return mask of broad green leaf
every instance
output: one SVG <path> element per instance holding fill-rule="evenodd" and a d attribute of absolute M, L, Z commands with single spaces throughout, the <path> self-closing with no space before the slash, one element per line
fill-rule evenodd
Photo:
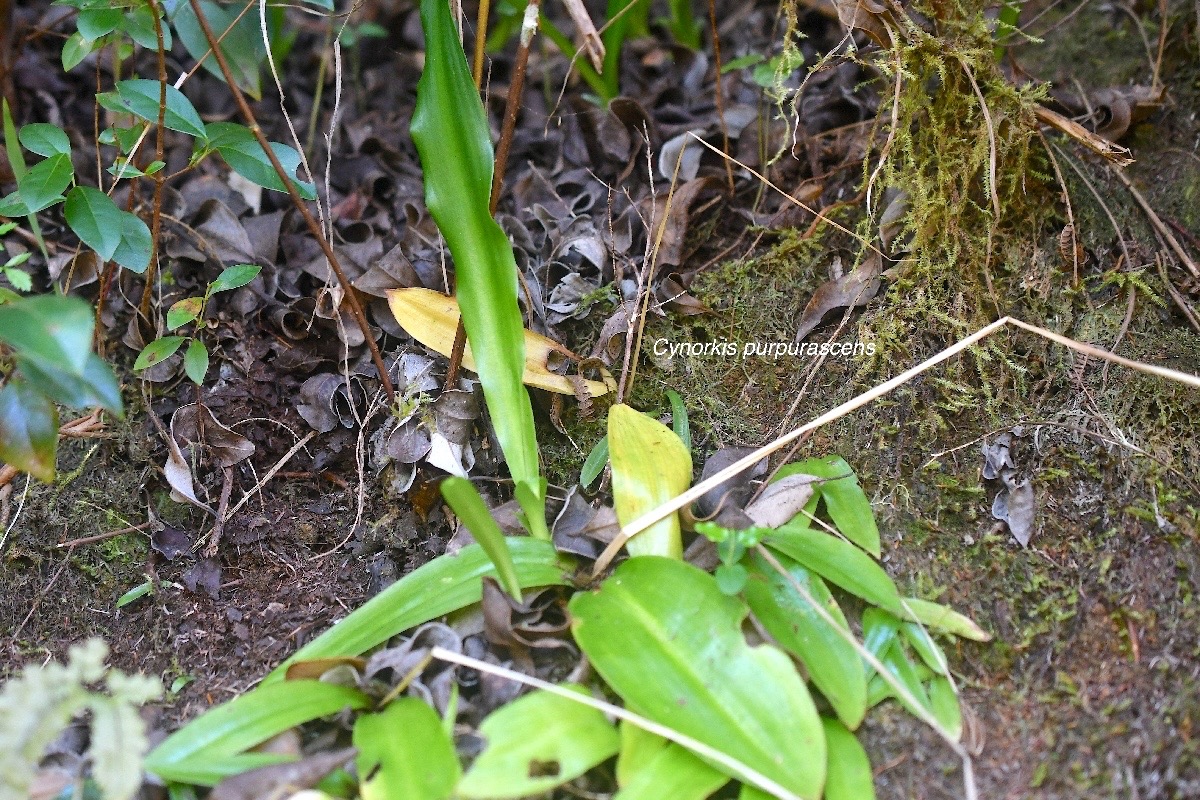
<path fill-rule="evenodd" d="M 7 265 L 3 268 L 5 276 L 16 289 L 22 292 L 28 292 L 32 290 L 32 278 L 27 272 L 15 268 L 15 265 Z M 26 252 L 20 258 L 21 262 L 26 261 L 30 253 Z"/>
<path fill-rule="evenodd" d="M 46 483 L 52 483 L 55 475 L 55 461 L 58 431 L 58 417 L 54 404 L 20 378 L 13 378 L 0 391 L 0 460 Z"/>
<path fill-rule="evenodd" d="M 19 134 L 19 140 L 25 148 L 43 157 L 50 157 L 56 155 L 71 155 L 71 143 L 66 133 L 60 127 L 46 123 L 32 123 L 21 127 Z"/>
<path fill-rule="evenodd" d="M 826 456 L 789 464 L 780 469 L 773 480 L 796 474 L 807 474 L 827 479 L 816 486 L 834 525 L 844 536 L 877 558 L 880 556 L 880 536 L 869 501 L 857 481 L 857 477 L 846 461 L 839 456 Z"/>
<path fill-rule="evenodd" d="M 976 641 L 987 642 L 992 637 L 967 617 L 946 606 L 937 603 L 916 598 L 904 598 L 905 611 L 900 616 L 921 622 L 926 627 Z"/>
<path fill-rule="evenodd" d="M 492 712 L 479 726 L 479 732 L 487 741 L 487 745 L 458 784 L 455 795 L 470 800 L 499 800 L 541 794 L 577 777 L 617 753 L 620 740 L 617 731 L 600 710 L 545 691 L 536 691 Z M 586 695 L 586 688 L 569 686 L 573 690 Z"/>
<path fill-rule="evenodd" d="M 618 786 L 624 787 L 657 756 L 659 752 L 669 744 L 669 740 L 622 719 L 619 725 L 620 746 L 615 767 L 615 772 Z"/>
<path fill-rule="evenodd" d="M 616 404 L 609 409 L 608 438 L 612 468 L 614 505 L 620 524 L 625 525 L 685 491 L 691 483 L 692 466 L 690 454 L 676 434 L 664 425 L 624 404 Z M 678 559 L 683 557 L 679 517 L 673 513 L 631 538 L 625 547 L 631 555 L 662 555 Z"/>
<path fill-rule="evenodd" d="M 444 800 L 450 797 L 461 774 L 461 770 L 452 740 L 443 729 L 441 721 L 430 707 L 417 698 L 406 697 L 395 700 L 379 713 L 361 715 L 354 724 L 353 743 L 358 750 L 356 765 L 361 781 L 360 792 L 362 800 Z"/>
<path fill-rule="evenodd" d="M 749 560 L 751 574 L 744 591 L 746 600 L 755 616 L 777 642 L 803 662 L 813 683 L 824 695 L 847 728 L 855 729 L 862 721 L 866 711 L 867 673 L 855 648 L 818 615 L 787 579 L 756 553 Z M 850 629 L 841 609 L 821 578 L 784 556 L 777 558 L 792 579 L 801 586 L 836 620 L 843 631 L 849 633 Z"/>
<path fill-rule="evenodd" d="M 178 786 L 183 783 L 199 786 L 214 786 L 225 778 L 255 769 L 289 762 L 295 760 L 294 756 L 284 754 L 248 752 L 243 754 L 211 758 L 202 756 L 170 765 L 169 770 L 173 777 L 168 786 Z M 194 793 L 188 800 L 195 800 Z"/>
<path fill-rule="evenodd" d="M 517 496 L 536 537 L 548 539 L 535 428 L 529 395 L 522 383 L 525 359 L 523 322 L 517 299 L 518 272 L 510 241 L 488 211 L 494 159 L 486 115 L 470 74 L 447 0 L 422 0 L 420 15 L 425 36 L 426 56 L 410 130 L 424 173 L 426 203 L 448 245 L 455 264 L 459 305 L 486 401 L 506 463 L 515 482 L 526 486 Z"/>
<path fill-rule="evenodd" d="M 198 386 L 203 384 L 209 365 L 209 353 L 205 345 L 198 339 L 192 339 L 185 353 L 184 360 L 184 367 L 186 375 Z"/>
<path fill-rule="evenodd" d="M 96 44 L 95 40 L 91 40 L 76 32 L 69 37 L 64 44 L 61 56 L 61 61 L 64 72 L 69 72 L 81 63 L 93 50 Z"/>
<path fill-rule="evenodd" d="M 26 173 L 26 165 L 13 118 L 6 98 L 0 98 L 0 115 L 3 125 L 5 148 L 11 170 L 18 183 Z M 0 216 L 27 216 L 30 229 L 44 257 L 49 261 L 49 255 L 36 215 L 30 211 L 18 191 L 0 201 L 0 206 L 8 206 L 0 210 Z"/>
<path fill-rule="evenodd" d="M 828 767 L 825 791 L 825 800 L 875 800 L 873 773 L 868 756 L 856 737 L 836 719 L 822 718 L 828 750 Z"/>
<path fill-rule="evenodd" d="M 208 291 L 210 295 L 239 288 L 251 282 L 261 271 L 261 266 L 249 264 L 241 264 L 225 268 L 210 285 Z"/>
<path fill-rule="evenodd" d="M 30 210 L 21 197 L 19 191 L 15 191 L 0 199 L 0 216 L 7 217 L 29 216 L 32 219 L 37 219 L 31 215 Z"/>
<path fill-rule="evenodd" d="M 149 4 L 136 5 L 132 11 L 126 13 L 124 20 L 124 30 L 136 43 L 151 51 L 157 51 L 158 47 L 157 35 L 155 30 L 153 13 L 150 8 Z M 161 25 L 164 50 L 169 53 L 172 46 L 171 30 L 164 19 Z"/>
<path fill-rule="evenodd" d="M 777 529 L 764 543 L 793 559 L 848 592 L 896 614 L 901 613 L 900 598 L 895 585 L 882 568 L 869 556 L 855 546 L 832 535 L 807 528 L 803 524 L 789 523 Z"/>
<path fill-rule="evenodd" d="M 85 8 L 78 13 L 77 26 L 79 34 L 86 39 L 95 40 L 121 27 L 124 18 L 121 9 L 113 7 L 99 7 L 95 8 Z"/>
<path fill-rule="evenodd" d="M 18 356 L 77 374 L 81 373 L 91 351 L 94 322 L 92 308 L 82 299 L 51 294 L 27 298 L 0 307 L 0 340 L 13 347 Z"/>
<path fill-rule="evenodd" d="M 18 182 L 18 189 L 21 199 L 32 214 L 64 199 L 62 194 L 70 184 L 75 174 L 69 155 L 56 154 L 40 162 L 29 170 Z"/>
<path fill-rule="evenodd" d="M 928 691 L 931 711 L 937 720 L 955 740 L 960 739 L 963 731 L 962 714 L 958 696 L 948 678 L 942 675 L 935 675 L 930 681 Z"/>
<path fill-rule="evenodd" d="M 96 354 L 89 352 L 81 371 L 62 369 L 47 362 L 18 358 L 18 365 L 22 372 L 33 386 L 56 402 L 78 409 L 100 406 L 120 417 L 124 415 L 119 385 L 109 365 Z"/>
<path fill-rule="evenodd" d="M 64 209 L 66 221 L 78 237 L 98 254 L 103 261 L 111 260 L 121 240 L 122 212 L 104 192 L 92 187 L 77 186 L 68 193 Z"/>
<path fill-rule="evenodd" d="M 630 775 L 619 791 L 613 796 L 614 800 L 703 800 L 728 782 L 730 778 L 678 744 L 662 740 L 664 745 L 657 750 L 648 761 Z"/>
<path fill-rule="evenodd" d="M 481 547 L 472 544 L 457 553 L 438 557 L 397 581 L 301 649 L 266 677 L 264 683 L 281 680 L 289 665 L 297 661 L 339 656 L 359 655 L 397 634 L 423 623 L 480 601 L 482 592 L 481 578 L 486 575 L 496 576 L 494 566 Z M 569 584 L 565 574 L 570 566 L 560 560 L 550 542 L 515 536 L 507 542 L 522 588 Z"/>
<path fill-rule="evenodd" d="M 128 179 L 153 175 L 165 166 L 165 162 L 158 160 L 152 161 L 144 171 L 124 157 L 117 157 L 112 164 L 105 171 L 119 179 Z"/>
<path fill-rule="evenodd" d="M 173 304 L 168 311 L 166 321 L 167 329 L 173 331 L 186 324 L 197 320 L 203 307 L 203 297 L 188 297 Z"/>
<path fill-rule="evenodd" d="M 242 754 L 246 750 L 290 728 L 349 708 L 357 710 L 370 707 L 372 700 L 356 689 L 313 680 L 283 682 L 259 687 L 205 713 L 168 737 L 146 757 L 145 768 L 165 780 L 212 785 L 222 776 L 217 769 L 205 772 L 211 761 L 214 767 L 222 760 Z"/>
<path fill-rule="evenodd" d="M 894 615 L 877 608 L 868 608 L 863 612 L 861 620 L 863 633 L 863 644 L 866 650 L 877 658 L 881 660 L 897 639 L 899 631 L 899 621 Z"/>
<path fill-rule="evenodd" d="M 609 460 L 609 454 L 608 438 L 606 434 L 596 444 L 590 452 L 581 469 L 579 482 L 582 487 L 587 489 L 603 471 Z"/>
<path fill-rule="evenodd" d="M 257 9 L 253 8 L 246 13 L 246 6 L 254 0 L 221 4 L 208 0 L 200 0 L 201 10 L 219 41 L 219 46 L 226 59 L 237 85 L 257 100 L 262 98 L 260 66 L 265 62 L 266 53 L 260 31 Z M 189 54 L 198 61 L 203 60 L 203 68 L 223 82 L 224 76 L 216 59 L 210 55 L 210 47 L 189 2 L 183 0 L 168 5 L 169 10 L 173 5 L 172 20 L 175 29 Z"/>
<path fill-rule="evenodd" d="M 470 481 L 464 478 L 452 476 L 441 482 L 440 489 L 447 502 L 494 564 L 500 585 L 507 593 L 519 602 L 521 598 L 521 586 L 507 546 L 506 537 L 488 509 L 478 491 Z"/>
<path fill-rule="evenodd" d="M 710 575 L 682 561 L 648 556 L 626 560 L 597 591 L 576 593 L 569 606 L 576 641 L 601 676 L 631 710 L 696 739 L 728 755 L 802 798 L 818 798 L 824 781 L 826 755 L 823 731 L 813 701 L 789 657 L 771 645 L 748 646 L 740 628 L 748 610 L 739 600 L 722 594 Z M 746 781 L 747 775 L 727 773 Z"/>
<path fill-rule="evenodd" d="M 897 638 L 886 651 L 881 659 L 883 665 L 899 682 L 907 691 L 915 703 L 927 712 L 932 711 L 932 706 L 928 695 L 922 683 L 922 677 L 917 667 L 909 658 L 901 641 Z M 898 694 L 889 685 L 889 694 L 899 700 L 903 706 L 916 716 L 920 716 L 920 710 L 904 697 Z"/>
<path fill-rule="evenodd" d="M 122 266 L 138 274 L 144 273 L 148 267 L 151 254 L 152 242 L 150 230 L 143 220 L 132 212 L 121 211 L 120 227 L 121 231 L 121 239 L 112 259 Z"/>
<path fill-rule="evenodd" d="M 240 175 L 255 184 L 277 191 L 286 192 L 287 188 L 273 167 L 268 156 L 252 132 L 243 125 L 227 122 L 214 122 L 207 125 L 208 147 L 218 152 L 230 167 Z M 316 197 L 314 184 L 295 178 L 301 160 L 298 152 L 292 147 L 279 143 L 270 143 L 271 148 L 300 195 L 305 199 L 312 200 Z"/>
<path fill-rule="evenodd" d="M 946 674 L 948 670 L 948 662 L 942 650 L 932 639 L 928 631 L 915 623 L 907 622 L 900 622 L 900 631 L 908 642 L 926 665 L 934 672 L 940 674 Z"/>
<path fill-rule="evenodd" d="M 128 79 L 118 83 L 115 88 L 121 102 L 128 111 L 152 124 L 157 124 L 160 106 L 161 87 L 158 81 L 147 79 Z M 206 138 L 206 127 L 192 104 L 181 91 L 169 84 L 166 87 L 166 107 L 163 120 L 164 127 L 202 139 Z"/>
<path fill-rule="evenodd" d="M 164 361 L 176 352 L 187 339 L 182 336 L 164 336 L 149 343 L 139 354 L 134 364 L 134 371 L 142 370 L 160 363 Z"/>

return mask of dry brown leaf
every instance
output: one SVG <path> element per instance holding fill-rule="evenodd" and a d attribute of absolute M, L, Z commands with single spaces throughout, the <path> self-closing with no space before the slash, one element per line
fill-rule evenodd
<path fill-rule="evenodd" d="M 855 269 L 840 278 L 828 281 L 816 290 L 803 312 L 796 335 L 796 341 L 801 342 L 820 324 L 824 316 L 830 311 L 838 308 L 862 306 L 872 299 L 879 290 L 882 271 L 882 259 L 877 252 L 871 252 Z"/>

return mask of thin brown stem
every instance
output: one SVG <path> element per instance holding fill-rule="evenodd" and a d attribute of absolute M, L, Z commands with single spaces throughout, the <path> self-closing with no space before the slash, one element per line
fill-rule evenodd
<path fill-rule="evenodd" d="M 292 202 L 321 248 L 343 291 L 345 300 L 362 332 L 374 363 L 379 373 L 381 384 L 391 403 L 395 401 L 395 391 L 380 351 L 371 331 L 362 306 L 327 237 L 299 194 L 293 181 L 288 175 L 263 133 L 252 110 L 234 79 L 228 63 L 204 14 L 198 0 L 189 0 L 211 51 L 219 66 L 241 114 L 285 187 Z"/>
<path fill-rule="evenodd" d="M 722 62 L 717 19 L 716 14 L 715 0 L 709 0 L 708 6 L 713 45 L 715 68 L 715 99 L 722 136 L 722 150 L 724 154 L 728 155 L 730 151 L 730 145 L 727 122 L 725 117 L 722 87 Z M 728 189 L 731 195 L 735 190 L 734 176 L 732 169 L 732 164 L 727 158 L 723 160 L 725 166 Z"/>
<path fill-rule="evenodd" d="M 151 219 L 151 252 L 145 278 L 145 283 L 139 307 L 139 312 L 143 318 L 149 320 L 157 270 L 161 229 L 162 194 L 166 176 L 161 168 L 155 172 Z M 156 151 L 155 160 L 164 161 L 165 112 L 167 103 L 166 97 L 167 81 L 164 35 L 157 0 L 148 0 L 156 35 L 157 64 L 160 93 L 159 113 L 156 122 Z"/>
<path fill-rule="evenodd" d="M 497 208 L 502 188 L 517 117 L 521 106 L 521 100 L 532 38 L 536 28 L 540 0 L 529 0 L 524 17 L 527 21 L 533 19 L 527 31 L 524 26 L 521 33 L 512 76 L 508 91 L 501 133 L 496 152 L 494 169 L 489 206 L 489 212 L 494 216 Z"/>

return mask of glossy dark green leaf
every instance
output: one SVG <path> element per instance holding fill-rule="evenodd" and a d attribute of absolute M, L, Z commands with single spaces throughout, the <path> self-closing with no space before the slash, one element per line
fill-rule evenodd
<path fill-rule="evenodd" d="M 354 723 L 353 744 L 358 750 L 356 765 L 361 782 L 360 795 L 363 800 L 446 800 L 453 792 L 461 772 L 453 742 L 444 730 L 438 715 L 426 704 L 417 698 L 405 697 L 394 701 L 381 712 L 361 715 Z"/>
<path fill-rule="evenodd" d="M 18 182 L 18 192 L 28 211 L 34 213 L 64 199 L 63 193 L 71 183 L 74 173 L 69 155 L 57 154 L 43 160 L 28 170 Z"/>
<path fill-rule="evenodd" d="M 0 460 L 47 483 L 53 483 L 55 472 L 55 462 L 58 432 L 58 415 L 53 403 L 20 378 L 13 378 L 0 391 Z"/>
<path fill-rule="evenodd" d="M 86 39 L 94 40 L 114 31 L 121 27 L 124 20 L 123 13 L 119 8 L 111 7 L 99 7 L 95 8 L 85 8 L 78 13 L 77 26 L 80 35 Z"/>
<path fill-rule="evenodd" d="M 104 192 L 92 187 L 76 186 L 67 195 L 64 212 L 67 223 L 83 243 L 95 250 L 103 261 L 111 260 L 121 241 L 122 212 Z"/>
<path fill-rule="evenodd" d="M 148 50 L 157 51 L 158 43 L 153 14 L 148 4 L 137 5 L 130 11 L 125 14 L 123 28 L 132 40 Z M 164 50 L 169 53 L 172 46 L 171 30 L 164 19 L 161 25 Z"/>
<path fill-rule="evenodd" d="M 134 370 L 142 370 L 160 363 L 164 361 L 176 352 L 187 339 L 182 336 L 164 336 L 149 343 L 139 354 L 134 364 Z"/>
<path fill-rule="evenodd" d="M 219 153 L 231 169 L 254 184 L 285 193 L 287 188 L 273 167 L 268 156 L 252 132 L 243 125 L 227 122 L 215 122 L 207 125 L 208 147 Z M 280 143 L 270 143 L 271 148 L 302 197 L 311 200 L 316 198 L 314 183 L 296 179 L 296 171 L 301 162 L 299 154 L 294 148 Z"/>
<path fill-rule="evenodd" d="M 604 435 L 596 444 L 590 452 L 581 469 L 580 478 L 580 485 L 587 490 L 603 471 L 609 459 L 608 435 Z"/>
<path fill-rule="evenodd" d="M 549 539 L 544 518 L 545 492 L 542 483 L 531 401 L 522 381 L 525 358 L 523 321 L 517 300 L 518 272 L 511 244 L 488 210 L 494 162 L 487 118 L 473 82 L 447 0 L 422 0 L 420 15 L 425 36 L 426 54 L 410 131 L 424 171 L 425 201 L 447 244 L 455 263 L 458 301 L 484 395 L 503 455 L 515 482 L 526 487 L 517 496 L 536 537 Z"/>
<path fill-rule="evenodd" d="M 109 365 L 97 355 L 89 352 L 82 368 L 78 371 L 63 369 L 46 362 L 19 358 L 18 364 L 22 372 L 33 386 L 56 402 L 77 409 L 100 407 L 110 411 L 118 416 L 123 416 L 123 406 L 119 385 Z"/>
<path fill-rule="evenodd" d="M 80 298 L 51 295 L 24 298 L 20 301 L 0 306 L 0 340 L 13 347 L 18 356 L 78 374 L 82 371 L 90 353 L 94 326 L 92 307 Z"/>
<path fill-rule="evenodd" d="M 816 487 L 835 526 L 844 536 L 877 558 L 880 556 L 880 536 L 869 501 L 858 482 L 855 474 L 846 461 L 839 456 L 827 456 L 820 458 L 812 458 L 784 466 L 775 476 L 774 481 L 793 474 L 808 474 L 827 479 Z"/>
<path fill-rule="evenodd" d="M 493 711 L 478 727 L 487 744 L 457 786 L 455 796 L 470 800 L 502 800 L 541 794 L 574 779 L 617 753 L 620 740 L 617 731 L 601 711 L 547 691 L 537 691 Z M 573 690 L 586 695 L 586 688 L 567 686 Z"/>
<path fill-rule="evenodd" d="M 452 476 L 443 481 L 439 488 L 450 507 L 471 533 L 476 542 L 482 547 L 495 566 L 500 586 L 511 596 L 520 602 L 521 596 L 520 583 L 508 549 L 506 537 L 484 502 L 478 491 L 470 481 L 464 478 Z"/>
<path fill-rule="evenodd" d="M 779 528 L 764 543 L 793 559 L 848 592 L 897 614 L 902 614 L 899 595 L 893 581 L 873 559 L 857 547 L 835 536 L 793 522 Z"/>
<path fill-rule="evenodd" d="M 314 680 L 284 682 L 259 687 L 210 710 L 169 736 L 146 757 L 145 768 L 164 780 L 213 785 L 228 773 L 222 766 L 248 749 L 284 731 L 306 722 L 337 713 L 345 708 L 364 709 L 371 705 L 370 698 L 356 689 Z"/>
<path fill-rule="evenodd" d="M 692 467 L 690 454 L 674 432 L 659 422 L 625 404 L 616 404 L 609 409 L 608 431 L 615 511 L 621 524 L 625 525 L 686 491 L 691 481 Z M 673 513 L 643 530 L 627 542 L 626 548 L 631 555 L 659 555 L 682 559 L 681 527 L 678 514 Z"/>
<path fill-rule="evenodd" d="M 153 124 L 157 124 L 160 106 L 160 85 L 157 80 L 143 79 L 129 79 L 117 83 L 115 89 L 124 107 L 137 116 Z M 166 87 L 166 107 L 163 123 L 165 127 L 202 139 L 206 136 L 206 127 L 192 104 L 181 91 L 169 84 Z"/>
<path fill-rule="evenodd" d="M 192 339 L 185 353 L 184 360 L 184 367 L 186 375 L 198 386 L 203 384 L 209 365 L 209 353 L 206 346 L 198 339 Z"/>
<path fill-rule="evenodd" d="M 828 750 L 828 768 L 824 800 L 874 800 L 875 796 L 873 774 L 868 756 L 856 737 L 837 720 L 823 717 L 822 722 L 824 728 Z"/>
<path fill-rule="evenodd" d="M 237 289 L 251 282 L 261 271 L 261 266 L 250 264 L 241 264 L 225 268 L 209 286 L 209 294 Z"/>
<path fill-rule="evenodd" d="M 149 228 L 141 218 L 131 212 L 121 211 L 120 227 L 121 239 L 113 256 L 114 261 L 127 269 L 138 274 L 144 273 L 148 266 L 151 254 L 152 240 Z"/>
<path fill-rule="evenodd" d="M 32 152 L 44 157 L 50 157 L 56 155 L 71 155 L 71 143 L 66 133 L 58 126 L 46 123 L 32 123 L 21 127 L 19 134 L 19 140 L 24 147 Z"/>
<path fill-rule="evenodd" d="M 219 46 L 227 61 L 237 86 L 257 100 L 262 98 L 261 67 L 265 60 L 266 53 L 259 27 L 259 19 L 256 7 L 246 11 L 246 6 L 255 0 L 222 4 L 208 0 L 201 0 L 199 5 L 212 30 L 220 40 Z M 224 76 L 215 58 L 210 55 L 210 47 L 189 2 L 184 0 L 170 4 L 168 8 L 174 7 L 172 22 L 188 53 L 199 62 L 203 58 L 203 68 L 224 83 Z"/>
<path fill-rule="evenodd" d="M 803 662 L 814 685 L 821 691 L 844 724 L 851 729 L 857 728 L 866 713 L 867 674 L 857 650 L 814 611 L 809 603 L 796 591 L 791 582 L 755 552 L 750 559 L 751 576 L 744 590 L 745 598 L 755 616 L 777 642 Z M 778 560 L 790 578 L 803 587 L 838 623 L 842 630 L 848 633 L 850 629 L 842 611 L 821 578 L 785 556 L 779 556 Z"/>
<path fill-rule="evenodd" d="M 496 576 L 493 564 L 481 547 L 472 544 L 455 554 L 438 557 L 397 581 L 301 649 L 268 676 L 264 682 L 268 683 L 282 679 L 288 665 L 297 661 L 329 657 L 358 655 L 408 629 L 480 601 L 482 576 Z M 570 568 L 569 563 L 560 560 L 550 542 L 523 537 L 513 537 L 507 542 L 522 588 L 568 584 L 565 574 Z"/>
<path fill-rule="evenodd" d="M 68 37 L 64 44 L 61 56 L 61 61 L 64 72 L 69 72 L 81 63 L 93 50 L 96 44 L 95 40 L 87 39 L 77 32 Z"/>
<path fill-rule="evenodd" d="M 825 779 L 825 737 L 812 699 L 787 655 L 770 645 L 748 646 L 740 629 L 749 609 L 736 599 L 722 594 L 711 575 L 683 562 L 661 557 L 646 556 L 628 559 L 597 591 L 576 593 L 569 606 L 576 641 L 601 676 L 631 710 L 696 739 L 728 755 L 802 798 L 818 798 Z M 744 775 L 727 772 L 732 778 L 749 779 Z"/>

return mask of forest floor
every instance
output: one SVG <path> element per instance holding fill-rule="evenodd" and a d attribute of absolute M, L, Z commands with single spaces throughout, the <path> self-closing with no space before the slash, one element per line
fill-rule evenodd
<path fill-rule="evenodd" d="M 213 280 L 222 263 L 259 262 L 264 279 L 215 306 L 210 380 L 199 390 L 170 362 L 145 381 L 131 372 L 126 284 L 99 314 L 131 411 L 100 438 L 63 441 L 54 485 L 18 478 L 6 492 L 0 552 L 0 672 L 55 657 L 89 635 L 107 639 L 118 666 L 158 675 L 170 690 L 159 724 L 170 727 L 250 687 L 283 658 L 396 578 L 442 553 L 453 535 L 435 488 L 442 471 L 423 455 L 408 461 L 386 455 L 401 447 L 360 344 L 329 308 L 320 260 L 281 200 L 231 184 L 223 167 L 205 164 L 173 192 L 160 308 Z M 936 367 L 886 398 L 814 432 L 799 455 L 841 454 L 856 470 L 878 515 L 887 570 L 905 593 L 953 605 L 994 635 L 990 643 L 961 643 L 949 656 L 962 687 L 983 798 L 1182 798 L 1200 795 L 1200 393 L 1005 330 L 953 367 Z M 607 332 L 650 238 L 641 219 L 667 191 L 685 131 L 721 146 L 721 114 L 739 160 L 815 207 L 852 229 L 864 229 L 863 156 L 878 157 L 876 110 L 891 107 L 891 83 L 862 59 L 818 73 L 782 119 L 749 65 L 725 72 L 718 115 L 712 53 L 686 51 L 660 35 L 632 40 L 624 55 L 621 98 L 608 113 L 585 100 L 586 84 L 563 85 L 566 61 L 550 44 L 535 47 L 499 218 L 537 295 L 530 324 L 582 353 L 608 354 Z M 864 308 L 830 315 L 807 339 L 878 343 L 878 358 L 672 356 L 671 343 L 793 341 L 810 297 L 861 252 L 847 235 L 786 203 L 740 166 L 730 195 L 723 160 L 693 145 L 677 179 L 682 211 L 668 224 L 656 308 L 647 321 L 631 404 L 658 416 L 670 412 L 665 390 L 679 391 L 689 412 L 696 465 L 720 447 L 758 446 L 945 347 L 981 321 L 966 287 L 932 319 L 894 268 Z M 1200 337 L 1178 308 L 1200 302 L 1200 281 L 1183 270 L 1113 167 L 1052 133 L 1062 186 L 1044 156 L 1027 179 L 1033 222 L 999 230 L 992 265 L 955 264 L 977 290 L 987 268 L 1002 312 L 1137 360 L 1200 374 Z M 415 8 L 402 3 L 368 3 L 363 16 L 387 33 L 349 47 L 330 196 L 340 244 L 389 357 L 404 354 L 409 400 L 443 379 L 445 366 L 389 320 L 382 290 L 399 286 L 447 287 L 439 241 L 422 201 L 419 164 L 407 132 L 421 60 Z M 1122 172 L 1192 256 L 1200 260 L 1200 54 L 1195 7 L 1170 2 L 1158 71 L 1160 10 L 1110 3 L 1049 4 L 1008 56 L 1029 75 L 1077 97 L 1161 80 L 1163 100 L 1121 135 L 1136 161 Z M 236 501 L 307 434 L 317 432 L 225 525 L 216 557 L 199 556 L 211 517 L 170 498 L 158 429 L 196 401 L 256 447 L 233 471 Z M 60 72 L 61 9 L 39 1 L 18 8 L 20 121 L 57 121 L 81 144 L 93 139 L 90 69 Z M 868 715 L 864 736 L 882 798 L 961 797 L 957 757 L 894 703 Z M 575 484 L 584 459 L 603 432 L 603 416 L 535 399 L 546 472 L 559 489 Z M 717 2 L 723 58 L 779 53 L 782 23 L 771 3 Z M 1035 498 L 1025 547 L 990 512 L 1003 483 L 984 478 L 985 449 L 1003 435 Z M 323 32 L 302 26 L 283 75 L 287 104 L 303 133 L 313 105 Z M 801 9 L 798 46 L 811 66 L 844 35 L 828 14 Z M 214 77 L 197 74 L 195 104 L 208 119 L 229 118 L 234 108 Z M 511 45 L 493 57 L 488 107 L 498 128 L 511 65 Z M 478 477 L 497 473 L 482 423 L 470 437 Z M 255 107 L 276 141 L 287 139 L 271 90 Z M 216 504 L 223 473 L 198 464 L 196 489 Z M 1083 258 L 1074 264 L 1059 245 L 1070 215 Z M 119 609 L 116 598 L 149 579 L 160 589 Z M 798 144 L 775 162 L 762 156 L 796 133 Z M 316 117 L 318 133 L 330 122 L 330 88 Z M 203 237 L 219 251 L 207 260 L 191 237 Z M 167 163 L 186 161 L 187 149 L 173 142 Z"/>

